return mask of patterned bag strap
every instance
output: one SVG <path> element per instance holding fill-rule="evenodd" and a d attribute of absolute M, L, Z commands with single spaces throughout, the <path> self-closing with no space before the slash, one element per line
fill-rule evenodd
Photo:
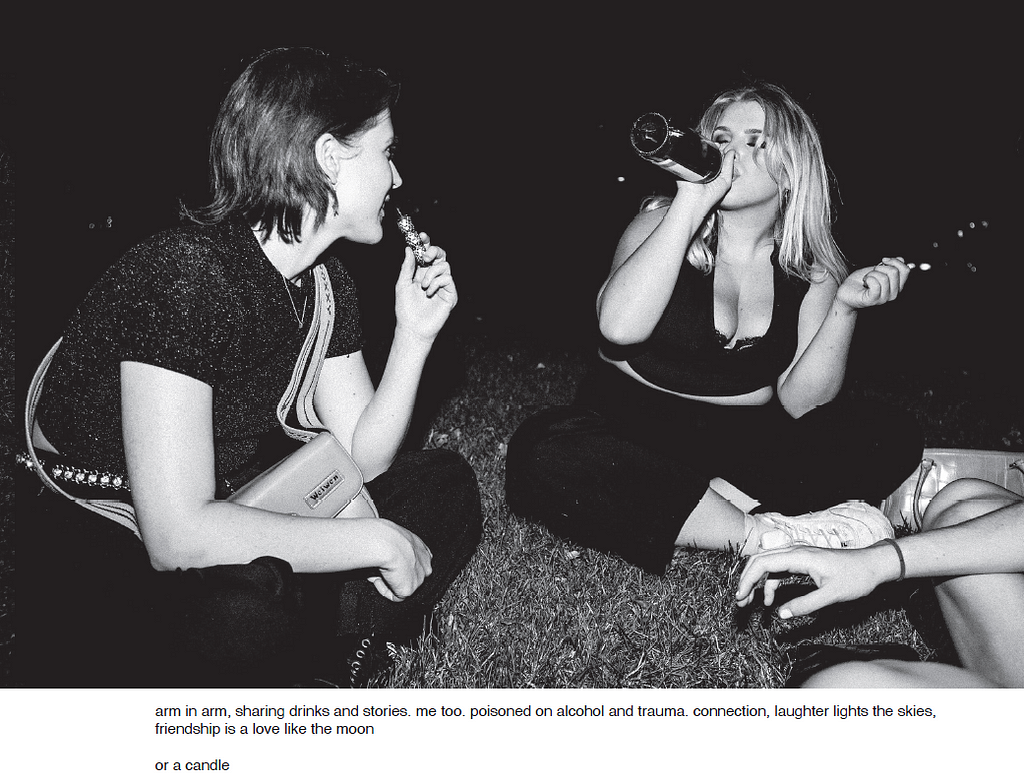
<path fill-rule="evenodd" d="M 141 540 L 141 534 L 136 519 L 134 509 L 129 503 L 112 499 L 88 499 L 75 497 L 56 484 L 44 469 L 37 454 L 33 441 L 33 432 L 36 415 L 36 410 L 44 388 L 46 374 L 62 341 L 58 339 L 48 352 L 36 370 L 28 390 L 25 412 L 25 433 L 27 454 L 32 467 L 45 487 L 85 508 L 125 527 Z"/>
<path fill-rule="evenodd" d="M 277 406 L 277 417 L 286 434 L 297 440 L 309 442 L 321 431 L 326 429 L 314 410 L 314 395 L 321 373 L 333 331 L 335 310 L 333 291 L 328 273 L 322 263 L 313 267 L 315 292 L 315 301 L 311 326 L 301 350 L 289 383 Z M 374 516 L 379 516 L 379 512 L 367 488 L 363 485 L 357 497 L 362 499 L 367 510 Z M 287 425 L 287 416 L 294 402 L 300 429 Z M 347 508 L 351 511 L 359 506 L 354 503 Z"/>
<path fill-rule="evenodd" d="M 329 276 L 323 264 L 318 264 L 313 268 L 314 304 L 311 326 L 302 347 L 289 383 L 277 406 L 277 417 L 286 434 L 293 439 L 309 442 L 321 430 L 325 429 L 315 412 L 313 398 L 333 332 L 335 303 Z M 291 427 L 287 423 L 287 416 L 294 403 L 300 428 Z"/>

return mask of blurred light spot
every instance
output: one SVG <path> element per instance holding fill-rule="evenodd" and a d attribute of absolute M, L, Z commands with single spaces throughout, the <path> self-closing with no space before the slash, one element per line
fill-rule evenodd
<path fill-rule="evenodd" d="M 972 263 L 971 262 L 967 262 L 967 267 L 972 273 L 977 272 L 977 267 Z"/>
<path fill-rule="evenodd" d="M 932 244 L 933 248 L 938 248 L 939 244 L 938 242 L 933 242 Z"/>
<path fill-rule="evenodd" d="M 976 226 L 975 221 L 974 223 L 973 221 L 969 223 L 969 227 L 970 229 L 974 229 Z"/>
<path fill-rule="evenodd" d="M 625 177 L 621 176 L 620 176 L 616 178 L 619 183 L 625 182 Z"/>
<path fill-rule="evenodd" d="M 981 227 L 983 228 L 987 228 L 989 224 L 987 220 L 983 220 L 982 222 L 981 220 Z"/>
<path fill-rule="evenodd" d="M 931 264 L 927 262 L 922 262 L 924 263 L 921 263 L 919 268 L 923 271 L 927 271 L 931 269 L 932 265 Z"/>
<path fill-rule="evenodd" d="M 913 269 L 917 267 L 916 263 L 912 262 L 908 262 L 907 265 L 908 268 Z"/>
<path fill-rule="evenodd" d="M 957 235 L 959 238 L 963 238 L 964 234 L 964 232 L 962 229 L 957 231 Z"/>

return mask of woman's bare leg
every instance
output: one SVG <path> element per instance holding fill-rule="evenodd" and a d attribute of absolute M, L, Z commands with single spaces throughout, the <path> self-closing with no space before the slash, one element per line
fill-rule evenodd
<path fill-rule="evenodd" d="M 936 581 L 936 594 L 960 659 L 966 669 L 1002 687 L 1024 687 L 1024 573 L 1007 574 L 983 574 L 953 577 Z M 924 531 L 948 527 L 1015 504 L 1024 516 L 1024 498 L 986 481 L 964 479 L 948 485 L 931 501 L 924 518 Z"/>
<path fill-rule="evenodd" d="M 714 490 L 709 488 L 692 512 L 687 518 L 675 542 L 676 546 L 726 551 L 730 550 L 750 554 L 744 550 L 748 531 L 745 513 Z"/>
<path fill-rule="evenodd" d="M 800 687 L 807 688 L 970 688 L 993 687 L 993 683 L 973 672 L 950 665 L 930 662 L 911 662 L 896 660 L 879 660 L 870 662 L 854 661 L 835 665 L 813 675 Z"/>
<path fill-rule="evenodd" d="M 941 608 L 964 668 L 929 662 L 920 663 L 889 660 L 844 663 L 829 668 L 810 677 L 802 687 L 831 688 L 1018 687 L 1024 686 L 1024 573 L 998 573 L 958 576 L 937 580 L 936 591 Z M 1016 505 L 1024 516 L 1024 498 L 989 482 L 973 479 L 961 479 L 950 484 L 937 494 L 928 507 L 923 522 L 924 532 L 953 526 Z"/>

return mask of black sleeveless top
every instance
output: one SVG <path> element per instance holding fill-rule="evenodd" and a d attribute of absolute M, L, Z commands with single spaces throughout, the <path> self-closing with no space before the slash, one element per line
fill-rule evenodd
<path fill-rule="evenodd" d="M 810 284 L 798 277 L 787 275 L 778 264 L 778 247 L 771 255 L 774 285 L 774 296 L 771 323 L 763 336 L 741 339 L 733 348 L 726 348 L 729 338 L 717 331 L 714 324 L 714 271 L 706 275 L 687 262 L 683 263 L 674 291 L 661 319 L 650 338 L 641 344 L 624 348 L 606 346 L 603 351 L 611 359 L 625 359 L 637 374 L 656 386 L 686 394 L 709 396 L 740 395 L 768 386 L 774 387 L 778 377 L 792 361 L 796 351 L 799 308 Z"/>

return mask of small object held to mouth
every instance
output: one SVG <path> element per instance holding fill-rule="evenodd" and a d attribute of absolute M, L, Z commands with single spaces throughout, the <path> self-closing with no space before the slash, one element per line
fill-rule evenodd
<path fill-rule="evenodd" d="M 414 254 L 417 266 L 423 267 L 430 266 L 433 262 L 425 258 L 426 248 L 417 231 L 410 216 L 406 214 L 400 209 L 396 207 L 397 219 L 397 225 L 403 236 L 406 245 L 411 248 Z"/>

